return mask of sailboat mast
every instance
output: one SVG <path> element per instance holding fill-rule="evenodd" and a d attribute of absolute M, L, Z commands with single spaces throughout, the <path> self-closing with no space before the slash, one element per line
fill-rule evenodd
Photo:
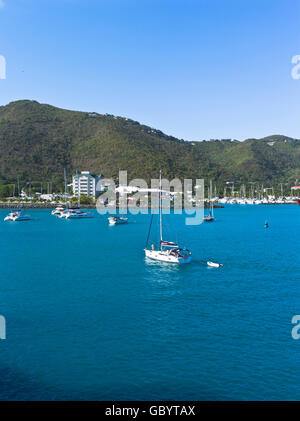
<path fill-rule="evenodd" d="M 66 174 L 66 170 L 64 167 L 64 179 L 65 195 L 65 200 L 66 208 L 68 207 L 67 192 L 67 181 Z"/>
<path fill-rule="evenodd" d="M 148 244 L 150 235 L 151 229 L 153 218 L 153 213 L 151 216 L 150 224 L 149 228 L 146 242 L 145 249 L 147 249 Z"/>
<path fill-rule="evenodd" d="M 80 209 L 80 192 L 79 179 L 78 170 L 76 170 L 77 181 L 78 195 L 78 206 Z"/>
<path fill-rule="evenodd" d="M 64 184 L 65 196 L 66 198 L 67 192 L 67 185 L 66 174 L 66 170 L 64 167 Z"/>
<path fill-rule="evenodd" d="M 161 190 L 162 186 L 161 169 L 160 172 L 160 176 L 159 193 L 159 205 L 160 223 L 160 234 L 161 248 L 162 250 L 162 239 L 163 241 L 162 232 L 162 194 Z"/>
<path fill-rule="evenodd" d="M 213 209 L 212 194 L 212 180 L 210 180 L 210 194 L 211 208 L 211 216 L 213 216 Z"/>

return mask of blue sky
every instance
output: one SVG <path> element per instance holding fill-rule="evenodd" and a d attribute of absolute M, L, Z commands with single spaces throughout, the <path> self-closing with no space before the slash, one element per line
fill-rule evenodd
<path fill-rule="evenodd" d="M 283 134 L 300 138 L 300 79 L 294 80 L 291 76 L 291 57 L 300 53 L 300 38 L 299 27 L 300 9 L 299 0 L 66 0 L 0 0 L 0 55 L 5 56 L 7 63 L 7 79 L 0 81 L 0 104 L 4 105 L 13 100 L 31 99 L 69 109 L 107 113 L 129 117 L 180 138 L 195 140 L 214 138 L 236 138 L 242 140 L 249 137 L 261 137 L 271 134 Z"/>

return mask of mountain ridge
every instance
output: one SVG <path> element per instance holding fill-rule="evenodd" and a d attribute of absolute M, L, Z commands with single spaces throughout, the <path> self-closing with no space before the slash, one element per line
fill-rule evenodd
<path fill-rule="evenodd" d="M 128 170 L 128 180 L 135 178 L 143 178 L 147 180 L 157 177 L 159 168 L 163 168 L 166 178 L 213 178 L 217 184 L 224 185 L 227 181 L 244 182 L 255 181 L 261 183 L 291 183 L 300 176 L 300 140 L 282 135 L 273 135 L 258 139 L 249 138 L 243 141 L 217 140 L 213 142 L 207 141 L 188 141 L 170 136 L 157 129 L 142 124 L 129 118 L 97 113 L 67 110 L 30 100 L 19 100 L 0 107 L 0 177 L 6 182 L 12 182 L 18 178 L 24 181 L 51 181 L 56 185 L 61 185 L 64 167 L 70 176 L 75 170 L 90 170 L 108 177 L 117 178 L 119 170 Z"/>

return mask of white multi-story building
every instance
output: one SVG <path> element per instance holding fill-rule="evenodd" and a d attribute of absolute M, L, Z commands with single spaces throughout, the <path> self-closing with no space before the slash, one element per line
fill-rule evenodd
<path fill-rule="evenodd" d="M 101 177 L 100 175 L 96 175 L 91 172 L 87 171 L 82 171 L 81 173 L 77 175 L 73 175 L 73 184 L 72 182 L 73 190 L 73 194 L 76 195 L 78 194 L 78 181 L 79 183 L 79 191 L 81 195 L 84 195 L 88 197 L 92 197 L 96 198 L 100 193 L 102 190 L 101 181 Z"/>

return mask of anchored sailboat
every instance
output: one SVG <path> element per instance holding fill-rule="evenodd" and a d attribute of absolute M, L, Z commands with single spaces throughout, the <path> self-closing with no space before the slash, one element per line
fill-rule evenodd
<path fill-rule="evenodd" d="M 51 214 L 60 217 L 66 212 L 67 204 L 67 185 L 66 174 L 66 170 L 64 167 L 64 186 L 65 194 L 64 192 L 65 200 L 65 205 L 61 205 L 57 206 L 54 210 L 52 210 Z"/>
<path fill-rule="evenodd" d="M 67 219 L 83 219 L 92 218 L 94 217 L 92 213 L 90 212 L 85 212 L 80 210 L 80 187 L 78 171 L 76 171 L 77 182 L 78 200 L 78 208 L 74 208 L 72 209 L 70 208 L 63 212 L 60 217 Z"/>
<path fill-rule="evenodd" d="M 162 187 L 161 170 L 160 173 L 160 177 L 159 200 L 159 207 L 160 229 L 160 246 L 157 251 L 153 243 L 151 249 L 147 249 L 152 225 L 153 218 L 153 214 L 151 215 L 151 219 L 147 239 L 145 249 L 145 256 L 150 259 L 170 263 L 176 263 L 180 264 L 189 263 L 191 260 L 191 253 L 188 249 L 184 248 L 180 248 L 178 244 L 174 242 L 169 241 L 165 241 L 163 238 L 162 210 Z"/>
<path fill-rule="evenodd" d="M 207 216 L 206 215 L 203 219 L 204 222 L 214 222 L 214 208 L 212 200 L 212 181 L 210 181 L 209 198 L 210 210 Z"/>

